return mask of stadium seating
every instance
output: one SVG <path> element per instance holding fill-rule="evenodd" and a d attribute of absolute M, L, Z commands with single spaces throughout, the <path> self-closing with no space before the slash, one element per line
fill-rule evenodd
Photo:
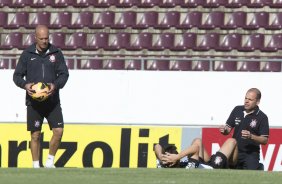
<path fill-rule="evenodd" d="M 200 27 L 202 20 L 202 13 L 199 11 L 190 11 L 186 13 L 181 13 L 180 15 L 179 22 L 176 26 L 176 28 L 181 29 L 190 29 L 195 27 L 197 27 L 195 28 Z"/>
<path fill-rule="evenodd" d="M 24 49 L 28 47 L 34 43 L 35 43 L 35 37 L 34 33 L 26 33 L 28 34 L 23 34 L 22 49 Z"/>
<path fill-rule="evenodd" d="M 129 42 L 130 44 L 130 33 L 124 32 L 120 32 L 116 34 L 110 34 L 108 39 L 108 43 L 106 47 L 103 49 L 108 50 L 112 50 L 110 51 L 125 49 L 127 46 Z"/>
<path fill-rule="evenodd" d="M 8 20 L 7 18 L 8 21 L 6 27 L 3 28 L 12 29 L 17 29 L 21 27 L 26 27 L 24 26 L 28 25 L 29 17 L 28 12 L 18 12 L 14 13 L 8 13 L 8 18 L 7 16 Z"/>
<path fill-rule="evenodd" d="M 96 32 L 98 33 L 88 34 L 87 35 L 87 39 L 86 39 L 87 41 L 86 46 L 81 49 L 86 50 L 97 50 L 106 48 L 108 45 L 109 33 L 101 32 Z"/>
<path fill-rule="evenodd" d="M 128 70 L 141 70 L 142 68 L 142 62 L 140 58 L 140 60 L 136 59 L 129 59 L 131 60 L 126 60 L 125 65 L 125 69 Z"/>
<path fill-rule="evenodd" d="M 53 0 L 34 0 L 32 1 L 34 2 L 29 5 L 33 8 L 44 8 L 48 6 L 52 6 L 53 4 Z"/>
<path fill-rule="evenodd" d="M 244 35 L 242 35 L 241 45 L 238 49 L 239 51 L 248 52 L 254 51 L 257 50 L 261 50 L 261 46 L 262 48 L 264 44 L 264 35 L 260 33 L 256 33 L 258 34 Z"/>
<path fill-rule="evenodd" d="M 259 72 L 260 70 L 260 61 L 254 61 L 248 60 L 250 61 L 241 61 L 237 63 L 237 69 L 238 71 L 242 71 L 247 72 L 245 71 L 252 72 Z M 253 59 L 259 59 L 255 57 L 254 57 Z M 248 58 L 251 59 L 253 58 Z"/>
<path fill-rule="evenodd" d="M 182 8 L 195 8 L 199 6 L 203 6 L 205 4 L 205 0 L 185 0 L 181 5 Z"/>
<path fill-rule="evenodd" d="M 93 13 L 89 11 L 85 11 L 77 13 L 72 13 L 72 21 L 70 25 L 67 25 L 68 28 L 73 29 L 78 29 L 86 27 L 88 27 L 93 24 Z"/>
<path fill-rule="evenodd" d="M 74 33 L 65 37 L 65 44 L 63 48 L 66 50 L 74 50 L 78 49 L 83 48 L 86 46 L 86 42 L 87 34 L 82 32 L 77 32 L 75 33 Z"/>
<path fill-rule="evenodd" d="M 268 23 L 267 27 L 266 25 L 265 28 L 267 30 L 281 30 L 282 28 L 282 12 L 279 12 L 275 13 L 270 13 Z"/>
<path fill-rule="evenodd" d="M 172 47 L 171 48 L 172 51 L 184 51 L 188 49 L 194 49 L 192 48 L 196 47 L 196 40 L 197 34 L 195 33 L 186 33 L 182 34 L 175 34 L 174 43 Z"/>
<path fill-rule="evenodd" d="M 50 44 L 51 43 L 55 45 L 59 48 L 61 49 L 65 49 L 65 33 L 61 32 L 53 32 L 55 33 L 51 33 L 49 37 Z"/>
<path fill-rule="evenodd" d="M 186 59 L 182 60 L 171 60 L 170 63 L 170 70 L 179 71 L 191 71 L 192 69 L 192 61 L 188 60 L 184 60 Z"/>
<path fill-rule="evenodd" d="M 154 34 L 152 40 L 152 46 L 149 47 L 148 50 L 153 51 L 161 51 L 167 49 L 171 49 L 172 45 L 173 47 L 174 41 L 174 34 L 172 33 L 162 33 L 160 34 Z"/>
<path fill-rule="evenodd" d="M 89 28 L 94 29 L 102 29 L 107 27 L 111 27 L 113 24 L 114 26 L 115 14 L 113 11 L 104 11 L 102 12 L 94 12 L 93 17 L 93 24 L 89 25 Z"/>
<path fill-rule="evenodd" d="M 64 27 L 69 27 L 67 26 L 71 25 L 71 20 L 72 16 L 71 12 L 66 12 L 67 11 L 63 12 L 59 12 L 53 13 L 51 14 L 51 18 L 49 27 L 52 29 L 60 29 Z"/>
<path fill-rule="evenodd" d="M 129 8 L 135 6 L 139 3 L 140 0 L 120 0 L 116 2 L 115 6 L 119 8 Z"/>
<path fill-rule="evenodd" d="M 81 65 L 80 69 L 86 69 L 84 70 L 93 69 L 102 69 L 103 67 L 103 60 L 100 58 L 94 58 L 96 59 L 91 59 L 81 60 Z"/>
<path fill-rule="evenodd" d="M 265 35 L 264 38 L 264 45 L 261 49 L 261 51 L 268 52 L 275 52 L 282 48 L 281 45 L 282 47 L 282 35 L 280 34 L 273 34 L 271 35 Z"/>
<path fill-rule="evenodd" d="M 136 20 L 136 12 L 132 11 L 124 11 L 126 12 L 115 13 L 115 20 L 114 24 L 110 25 L 111 28 L 118 29 L 123 29 L 131 27 L 133 27 L 134 24 L 135 26 Z"/>
<path fill-rule="evenodd" d="M 1 42 L 0 49 L 7 50 L 18 48 L 18 49 L 22 49 L 22 37 L 23 37 L 22 33 L 18 32 L 12 32 L 10 33 L 5 34 L 7 33 L 5 33 L 1 34 Z"/>
<path fill-rule="evenodd" d="M 107 59 L 103 61 L 103 69 L 112 70 L 121 70 L 125 69 L 125 60 L 123 59 Z"/>
<path fill-rule="evenodd" d="M 168 11 L 170 12 L 160 13 L 158 15 L 158 22 L 154 27 L 154 28 L 159 29 L 168 29 L 174 27 L 176 27 L 178 24 L 180 16 L 180 13 L 176 11 Z"/>
<path fill-rule="evenodd" d="M 147 11 L 145 12 L 138 12 L 136 15 L 136 21 L 134 25 L 132 27 L 135 29 L 146 29 L 151 27 L 155 27 L 153 26 L 157 25 L 158 21 L 158 13 L 155 11 Z"/>
<path fill-rule="evenodd" d="M 213 71 L 237 71 L 237 63 L 236 58 L 228 57 L 230 58 L 224 58 L 227 59 L 231 60 L 229 61 L 220 61 L 214 60 L 213 63 Z"/>
<path fill-rule="evenodd" d="M 130 41 L 130 42 L 126 48 L 127 50 L 132 51 L 139 51 L 144 49 L 151 48 L 152 44 L 152 33 L 148 33 L 144 32 L 145 33 L 135 34 L 131 34 Z"/>
<path fill-rule="evenodd" d="M 25 24 L 25 28 L 29 28 L 33 29 L 39 24 L 45 25 L 49 27 L 51 19 L 51 13 L 49 12 L 44 11 L 42 12 L 29 13 L 29 22 L 26 26 Z"/>
<path fill-rule="evenodd" d="M 202 35 L 198 34 L 197 36 L 197 40 L 196 47 L 193 48 L 193 50 L 198 51 L 208 51 L 212 49 L 216 49 L 218 45 L 219 41 L 219 34 L 217 33 L 209 33 Z"/>
<path fill-rule="evenodd" d="M 237 11 L 229 13 L 225 13 L 224 22 L 225 23 L 221 25 L 220 28 L 224 30 L 225 29 L 229 30 L 233 30 L 239 28 L 243 28 L 244 25 L 246 25 L 246 21 L 247 13 L 242 11 Z"/>
<path fill-rule="evenodd" d="M 7 5 L 11 8 L 23 8 L 28 6 L 32 6 L 31 5 L 33 2 L 33 0 L 13 0 L 11 4 Z"/>
<path fill-rule="evenodd" d="M 173 8 L 177 6 L 181 5 L 186 1 L 184 0 L 161 0 L 158 5 L 159 7 L 164 8 Z"/>
<path fill-rule="evenodd" d="M 240 46 L 241 42 L 241 35 L 237 33 L 230 33 L 232 34 L 228 34 L 220 35 L 219 39 L 219 43 L 218 47 L 215 48 L 216 51 L 227 51 L 238 50 Z"/>
<path fill-rule="evenodd" d="M 262 62 L 260 63 L 261 67 L 261 71 L 264 72 L 281 72 L 281 62 Z"/>
<path fill-rule="evenodd" d="M 213 12 L 207 13 L 203 13 L 202 16 L 202 24 L 198 27 L 201 29 L 214 29 L 218 27 L 219 27 L 224 24 L 224 12 L 214 11 Z"/>
<path fill-rule="evenodd" d="M 207 60 L 194 59 L 192 62 L 192 70 L 195 71 L 210 71 L 210 62 Z"/>
<path fill-rule="evenodd" d="M 4 12 L 0 12 L 0 27 L 2 28 L 7 27 L 8 19 L 8 13 Z"/>
<path fill-rule="evenodd" d="M 255 30 L 257 29 L 266 27 L 268 24 L 269 14 L 266 12 L 256 12 L 254 13 L 248 13 L 247 16 L 246 23 L 243 27 L 243 29 L 250 30 Z"/>
<path fill-rule="evenodd" d="M 151 59 L 145 60 L 145 70 L 160 70 L 164 71 L 165 70 L 169 70 L 169 60 L 165 60 L 165 59 L 160 58 L 158 59 Z"/>

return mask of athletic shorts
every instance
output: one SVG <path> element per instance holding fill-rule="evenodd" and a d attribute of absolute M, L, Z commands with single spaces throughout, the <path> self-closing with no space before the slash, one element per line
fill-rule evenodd
<path fill-rule="evenodd" d="M 30 131 L 39 131 L 42 129 L 42 125 L 45 117 L 48 122 L 50 130 L 53 128 L 62 128 L 64 127 L 64 123 L 63 119 L 62 110 L 59 102 L 56 104 L 40 105 L 36 105 L 30 106 L 32 105 L 27 106 L 27 130 Z"/>
<path fill-rule="evenodd" d="M 255 152 L 251 153 L 245 153 L 239 154 L 237 164 L 237 169 L 241 169 L 254 170 L 260 170 L 261 164 L 259 162 L 259 154 Z"/>
<path fill-rule="evenodd" d="M 220 152 L 216 152 L 216 154 L 212 155 L 208 163 L 206 163 L 215 169 L 223 169 L 228 168 L 228 162 L 227 158 L 224 154 Z"/>

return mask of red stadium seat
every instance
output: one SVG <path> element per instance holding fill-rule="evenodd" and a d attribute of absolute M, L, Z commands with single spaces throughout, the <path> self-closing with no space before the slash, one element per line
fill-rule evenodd
<path fill-rule="evenodd" d="M 228 60 L 229 61 L 215 60 L 213 62 L 213 71 L 237 71 L 237 63 L 236 58 L 229 57 L 227 58 L 223 58 L 226 59 L 230 59 L 230 61 Z"/>
<path fill-rule="evenodd" d="M 153 26 L 157 25 L 158 21 L 158 12 L 154 11 L 148 11 L 144 12 L 138 12 L 136 16 L 136 22 L 134 26 L 133 24 L 133 28 L 136 29 L 146 29 L 150 27 L 155 27 Z"/>
<path fill-rule="evenodd" d="M 71 21 L 72 13 L 70 12 L 58 12 L 54 13 L 51 13 L 51 21 L 49 27 L 52 29 L 60 29 L 64 27 L 69 27 L 71 25 Z"/>
<path fill-rule="evenodd" d="M 182 13 L 180 14 L 179 23 L 175 26 L 179 29 L 190 29 L 196 27 L 194 28 L 199 28 L 201 24 L 202 20 L 202 12 L 198 11 L 190 11 L 186 13 Z"/>
<path fill-rule="evenodd" d="M 90 59 L 82 60 L 81 63 L 81 69 L 93 69 L 98 70 L 103 68 L 103 60 L 100 58 L 92 58 Z"/>
<path fill-rule="evenodd" d="M 179 60 L 171 60 L 170 63 L 170 70 L 179 71 L 191 71 L 192 69 L 192 61 L 188 60 L 182 60 L 185 59 L 186 58 L 183 58 L 184 59 Z"/>
<path fill-rule="evenodd" d="M 152 44 L 152 33 L 141 33 L 139 34 L 131 34 L 130 41 L 130 42 L 127 47 L 127 50 L 137 51 L 140 50 L 138 51 L 145 49 L 151 48 Z"/>
<path fill-rule="evenodd" d="M 82 11 L 84 12 L 76 13 L 72 13 L 72 21 L 70 25 L 67 27 L 73 29 L 78 29 L 86 27 L 91 27 L 91 26 L 93 23 L 93 13 L 89 11 Z"/>
<path fill-rule="evenodd" d="M 82 49 L 87 50 L 93 50 L 106 49 L 104 48 L 108 47 L 108 43 L 109 33 L 102 32 L 99 32 L 95 33 L 87 34 L 87 43 L 85 47 Z"/>
<path fill-rule="evenodd" d="M 184 51 L 188 49 L 192 49 L 195 48 L 196 44 L 196 33 L 185 33 L 183 34 L 175 34 L 174 41 L 174 43 L 172 47 L 171 48 L 172 51 Z"/>
<path fill-rule="evenodd" d="M 8 21 L 6 27 L 8 29 L 17 29 L 21 27 L 26 27 L 24 26 L 28 25 L 29 16 L 28 12 L 21 12 L 11 13 L 12 12 L 8 13 Z"/>
<path fill-rule="evenodd" d="M 45 25 L 49 27 L 51 18 L 51 13 L 49 12 L 42 11 L 44 12 L 29 13 L 29 24 L 28 24 L 24 27 L 29 28 L 30 28 L 34 29 L 37 25 L 42 24 L 40 25 Z"/>
<path fill-rule="evenodd" d="M 22 37 L 23 37 L 22 33 L 18 32 L 13 32 L 9 33 L 2 33 L 1 36 L 1 42 L 0 49 L 3 49 L 8 50 L 16 48 L 21 49 L 22 47 Z"/>
<path fill-rule="evenodd" d="M 108 27 L 112 27 L 110 26 L 114 25 L 115 15 L 116 14 L 112 11 L 104 11 L 102 12 L 94 12 L 93 17 L 93 24 L 89 26 L 90 28 L 95 29 L 100 29 Z"/>
<path fill-rule="evenodd" d="M 112 51 L 117 50 L 126 49 L 126 48 L 128 44 L 129 42 L 130 44 L 130 33 L 122 32 L 118 32 L 120 33 L 114 33 L 109 35 L 108 44 L 105 48 L 105 50 L 110 50 Z"/>
<path fill-rule="evenodd" d="M 107 59 L 103 61 L 103 69 L 112 70 L 124 70 L 125 68 L 125 61 L 122 57 L 121 59 Z"/>
<path fill-rule="evenodd" d="M 152 46 L 148 48 L 148 50 L 155 51 L 162 51 L 166 49 L 171 49 L 174 43 L 174 33 L 162 33 L 158 34 L 154 34 L 152 40 Z"/>
<path fill-rule="evenodd" d="M 161 58 L 157 59 L 153 59 L 145 60 L 145 70 L 160 70 L 162 71 L 169 70 L 169 60 L 165 60 Z"/>

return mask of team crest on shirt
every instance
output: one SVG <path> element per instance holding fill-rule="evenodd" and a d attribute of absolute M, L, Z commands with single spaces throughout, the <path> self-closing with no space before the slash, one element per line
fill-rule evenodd
<path fill-rule="evenodd" d="M 56 60 L 55 55 L 50 55 L 49 60 L 51 62 L 55 62 Z"/>
<path fill-rule="evenodd" d="M 221 161 L 222 163 L 222 158 L 220 156 L 216 156 L 215 161 L 214 159 L 214 163 L 217 165 L 220 165 Z"/>
<path fill-rule="evenodd" d="M 251 124 L 250 122 L 250 127 L 254 128 L 254 126 L 255 128 L 257 124 L 257 120 L 256 119 L 252 119 Z"/>
<path fill-rule="evenodd" d="M 37 120 L 36 119 L 34 126 L 38 128 L 39 126 L 40 128 L 40 122 Z"/>

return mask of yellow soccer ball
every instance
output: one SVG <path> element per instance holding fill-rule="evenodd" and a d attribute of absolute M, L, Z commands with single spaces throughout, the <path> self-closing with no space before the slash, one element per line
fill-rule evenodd
<path fill-rule="evenodd" d="M 32 94 L 32 98 L 37 101 L 41 102 L 46 100 L 48 97 L 47 92 L 48 94 L 49 89 L 50 90 L 48 85 L 44 83 L 40 82 L 37 83 L 33 85 L 32 86 L 31 88 L 36 92 Z"/>

